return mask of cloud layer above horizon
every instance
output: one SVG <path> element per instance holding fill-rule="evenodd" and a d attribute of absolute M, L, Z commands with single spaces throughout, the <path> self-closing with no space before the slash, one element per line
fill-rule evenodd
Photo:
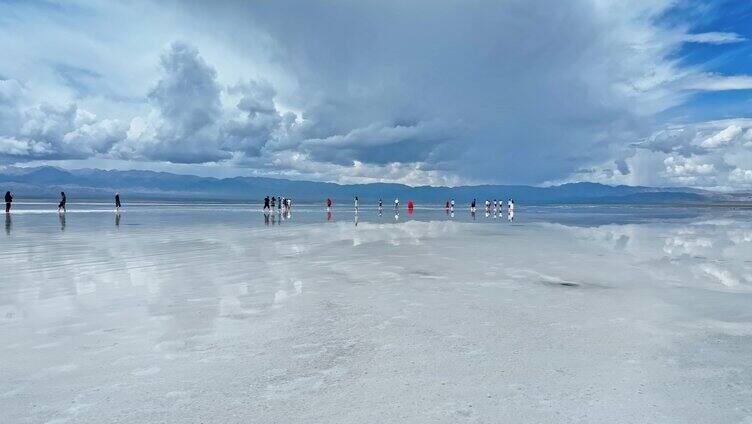
<path fill-rule="evenodd" d="M 679 185 L 726 189 L 752 188 L 752 119 L 748 119 L 752 78 L 734 58 L 750 55 L 748 36 L 724 17 L 741 13 L 722 2 L 653 0 L 499 1 L 364 1 L 345 3 L 282 1 L 268 2 L 152 2 L 118 3 L 99 1 L 0 3 L 0 142 L 0 165 L 54 164 L 66 167 L 139 168 L 212 175 L 258 175 L 342 182 L 392 181 L 412 184 L 512 183 L 543 184 L 569 181 L 593 181 L 618 184 Z"/>

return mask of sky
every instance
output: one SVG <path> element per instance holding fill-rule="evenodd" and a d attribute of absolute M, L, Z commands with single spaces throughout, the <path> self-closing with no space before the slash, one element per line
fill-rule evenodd
<path fill-rule="evenodd" d="M 0 166 L 52 165 L 67 168 L 143 169 L 219 177 L 247 175 L 348 183 L 397 182 L 413 185 L 510 184 L 547 185 L 583 181 L 630 185 L 681 186 L 727 190 L 752 190 L 752 1 L 586 0 L 340 1 L 48 1 L 0 1 Z"/>

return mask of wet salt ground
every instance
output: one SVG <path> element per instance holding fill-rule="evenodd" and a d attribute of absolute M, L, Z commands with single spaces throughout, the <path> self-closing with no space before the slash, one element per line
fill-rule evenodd
<path fill-rule="evenodd" d="M 73 204 L 63 223 L 55 213 L 25 213 L 20 204 L 0 240 L 0 422 L 21 423 L 56 422 L 526 422 L 696 422 L 743 423 L 752 421 L 752 225 L 749 212 L 720 209 L 519 208 L 515 222 L 458 212 L 453 220 L 439 210 L 418 210 L 410 221 L 404 211 L 396 223 L 388 210 L 380 219 L 374 210 L 361 210 L 357 228 L 351 212 L 336 209 L 331 223 L 320 208 L 297 208 L 291 219 L 266 226 L 263 215 L 244 206 L 145 206 L 126 209 L 117 226 L 112 212 L 87 212 Z"/>

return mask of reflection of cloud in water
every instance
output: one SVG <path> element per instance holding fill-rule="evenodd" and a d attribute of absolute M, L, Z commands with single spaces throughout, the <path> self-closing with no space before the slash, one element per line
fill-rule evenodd
<path fill-rule="evenodd" d="M 685 254 L 694 256 L 698 256 L 703 254 L 707 254 L 709 250 L 713 248 L 713 243 L 710 239 L 704 238 L 693 238 L 685 236 L 675 236 L 665 239 L 663 251 L 670 255 L 678 255 Z"/>
<path fill-rule="evenodd" d="M 571 234 L 578 239 L 592 244 L 608 251 L 620 252 L 628 256 L 623 259 L 642 264 L 649 264 L 651 272 L 661 281 L 674 285 L 699 287 L 712 290 L 727 291 L 745 291 L 752 290 L 752 264 L 749 251 L 748 240 L 752 239 L 752 224 L 747 220 L 713 219 L 698 222 L 680 223 L 655 222 L 643 224 L 609 225 L 594 227 L 565 226 L 558 224 L 541 224 L 547 228 L 562 230 Z"/>
<path fill-rule="evenodd" d="M 442 214 L 443 221 L 370 222 L 366 220 L 295 225 L 295 220 L 268 228 L 254 215 L 255 226 L 196 220 L 189 225 L 179 219 L 114 228 L 111 217 L 72 216 L 64 234 L 56 220 L 33 232 L 19 216 L 0 256 L 7 269 L 0 292 L 0 361 L 14 394 L 0 400 L 0 407 L 16 421 L 47 421 L 64 417 L 81 389 L 92 407 L 75 418 L 83 422 L 105 421 L 116 414 L 147 422 L 147 415 L 124 415 L 181 401 L 179 408 L 164 410 L 164 421 L 234 420 L 226 411 L 267 422 L 281 421 L 274 411 L 299 411 L 310 416 L 311 405 L 353 403 L 387 409 L 405 399 L 416 405 L 442 402 L 443 394 L 422 390 L 418 400 L 414 387 L 441 387 L 464 404 L 492 399 L 476 408 L 497 417 L 504 413 L 490 396 L 505 396 L 505 406 L 524 412 L 545 403 L 560 411 L 593 413 L 558 395 L 586 386 L 604 395 L 603 419 L 615 411 L 644 410 L 644 398 L 631 397 L 639 390 L 652 400 L 658 413 L 641 418 L 652 422 L 683 410 L 676 422 L 688 422 L 699 412 L 717 422 L 735 422 L 734 407 L 746 395 L 733 388 L 748 383 L 750 322 L 743 297 L 751 286 L 750 220 L 659 221 L 586 227 L 526 222 L 514 226 L 505 221 L 456 222 Z M 686 377 L 694 369 L 707 370 L 711 378 Z M 738 337 L 730 347 L 719 342 L 718 334 Z M 42 370 L 43 381 L 27 378 Z M 669 390 L 684 387 L 680 398 Z M 45 405 L 45 410 L 30 408 L 31 403 Z M 403 385 L 407 374 L 414 386 Z M 128 224 L 140 218 L 129 214 Z"/>
<path fill-rule="evenodd" d="M 718 265 L 706 263 L 706 264 L 699 265 L 699 269 L 703 272 L 715 278 L 726 287 L 735 287 L 739 286 L 740 282 L 739 278 L 733 275 L 730 270 L 721 268 Z"/>

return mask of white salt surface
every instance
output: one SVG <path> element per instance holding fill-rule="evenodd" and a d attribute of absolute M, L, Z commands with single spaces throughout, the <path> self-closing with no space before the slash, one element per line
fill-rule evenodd
<path fill-rule="evenodd" d="M 389 209 L 380 219 L 374 210 L 361 211 L 356 228 L 351 211 L 336 212 L 329 223 L 320 208 L 299 209 L 291 219 L 266 226 L 261 214 L 246 207 L 143 206 L 126 210 L 115 224 L 115 214 L 79 212 L 60 217 L 46 213 L 24 213 L 20 204 L 0 237 L 0 423 L 465 423 L 689 423 L 752 423 L 752 223 L 749 212 L 718 210 L 575 209 L 518 207 L 516 222 L 458 212 L 453 220 L 440 211 L 418 210 L 412 220 L 405 214 L 395 221 Z"/>

